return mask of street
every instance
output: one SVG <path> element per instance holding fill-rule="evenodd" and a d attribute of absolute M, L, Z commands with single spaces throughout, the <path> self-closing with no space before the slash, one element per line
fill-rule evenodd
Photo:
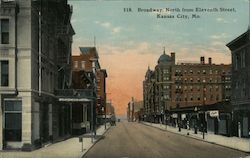
<path fill-rule="evenodd" d="M 176 134 L 164 131 L 151 127 L 142 124 L 131 122 L 123 121 L 112 127 L 106 133 L 104 138 L 97 143 L 93 148 L 88 151 L 84 158 L 149 158 L 243 158 L 247 156 L 246 153 L 227 148 L 213 144 L 201 141 Z"/>

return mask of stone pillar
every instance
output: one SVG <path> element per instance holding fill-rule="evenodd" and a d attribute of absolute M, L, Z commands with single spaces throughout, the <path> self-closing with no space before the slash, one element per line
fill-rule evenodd
<path fill-rule="evenodd" d="M 3 121 L 3 110 L 2 112 L 3 107 L 2 109 L 3 103 L 3 99 L 2 101 L 3 98 L 1 94 L 0 97 L 0 150 L 3 150 L 3 123 L 2 125 Z"/>
<path fill-rule="evenodd" d="M 27 151 L 33 150 L 32 149 L 32 127 L 31 129 L 32 123 L 32 116 L 31 109 L 32 105 L 31 92 L 23 94 L 26 95 L 22 97 L 22 144 L 23 142 L 22 150 Z"/>

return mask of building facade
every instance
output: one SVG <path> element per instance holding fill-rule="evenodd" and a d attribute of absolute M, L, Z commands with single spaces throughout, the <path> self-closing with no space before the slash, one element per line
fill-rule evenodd
<path fill-rule="evenodd" d="M 229 43 L 228 42 L 227 46 L 230 50 L 232 55 L 232 100 L 231 102 L 233 106 L 234 112 L 233 110 L 234 116 L 234 127 L 236 127 L 234 131 L 235 134 L 240 137 L 249 137 L 250 125 L 250 61 L 250 29 L 247 30 L 247 31 Z"/>
<path fill-rule="evenodd" d="M 101 69 L 101 67 L 98 59 L 99 59 L 98 53 L 95 47 L 80 47 L 80 55 L 76 55 L 72 56 L 72 65 L 73 73 L 78 73 L 78 78 L 77 75 L 73 77 L 73 81 L 79 83 L 74 86 L 74 89 L 90 89 L 94 92 L 96 97 L 94 99 L 94 117 L 95 123 L 99 124 L 102 122 L 103 118 L 102 118 L 105 113 L 106 103 L 106 83 L 107 73 L 105 69 Z M 91 111 L 89 103 L 86 104 L 87 112 L 86 110 L 82 113 L 86 113 L 87 117 L 85 121 L 89 122 L 91 119 Z M 81 74 L 81 77 L 79 77 L 79 74 Z M 78 115 L 74 116 L 78 118 Z M 82 124 L 86 124 L 83 121 Z M 81 127 L 85 128 L 84 126 Z M 75 103 L 78 104 L 80 103 Z"/>
<path fill-rule="evenodd" d="M 106 85 L 107 71 L 104 69 L 101 69 L 97 70 L 97 109 L 96 107 L 97 113 L 97 119 L 99 120 L 97 120 L 99 124 L 103 123 L 103 119 L 105 118 L 106 112 Z"/>
<path fill-rule="evenodd" d="M 72 12 L 72 7 L 67 4 L 67 0 L 50 0 L 36 1 L 28 0 L 24 1 L 20 0 L 13 0 L 11 1 L 1 1 L 0 6 L 0 22 L 1 30 L 0 34 L 1 38 L 0 45 L 1 74 L 0 99 L 1 110 L 0 115 L 0 149 L 11 149 L 15 148 L 26 150 L 30 150 L 52 141 L 56 141 L 58 138 L 67 136 L 70 132 L 70 122 L 69 107 L 64 104 L 59 103 L 56 96 L 55 90 L 67 88 L 71 84 L 70 71 L 70 61 L 72 38 L 74 31 L 71 25 L 70 20 Z"/>
<path fill-rule="evenodd" d="M 183 63 L 175 63 L 175 54 L 171 52 L 171 56 L 167 56 L 165 52 L 160 57 L 154 71 L 148 69 L 146 73 L 144 83 L 143 81 L 144 110 L 143 108 L 144 114 L 143 119 L 147 121 L 162 123 L 167 123 L 171 125 L 187 128 L 187 122 L 191 123 L 189 127 L 201 126 L 206 127 L 216 133 L 228 134 L 229 128 L 231 122 L 229 121 L 232 117 L 229 102 L 231 98 L 231 65 L 217 64 L 212 63 L 212 58 L 208 58 L 207 64 L 204 57 L 201 57 L 199 62 L 193 63 L 189 62 Z M 214 110 L 216 113 L 220 113 L 221 121 L 215 118 L 209 118 L 209 112 Z M 214 128 L 219 123 L 218 128 Z M 210 122 L 208 126 L 206 121 Z"/>

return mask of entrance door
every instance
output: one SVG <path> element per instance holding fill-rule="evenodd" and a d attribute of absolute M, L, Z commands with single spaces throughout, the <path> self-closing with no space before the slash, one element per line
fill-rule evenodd
<path fill-rule="evenodd" d="M 41 102 L 40 106 L 41 104 L 40 109 L 40 134 L 41 142 L 44 143 L 48 142 L 49 140 L 49 108 L 48 104 L 42 104 Z"/>
<path fill-rule="evenodd" d="M 8 147 L 8 142 L 20 142 L 22 137 L 22 101 L 16 100 L 8 100 L 4 101 L 4 131 L 3 129 L 4 137 L 4 148 Z"/>

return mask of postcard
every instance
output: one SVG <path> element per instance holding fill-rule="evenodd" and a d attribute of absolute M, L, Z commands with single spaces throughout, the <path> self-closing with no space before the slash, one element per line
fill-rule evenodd
<path fill-rule="evenodd" d="M 86 158 L 166 158 L 199 157 L 208 158 L 213 157 L 224 158 L 245 158 L 250 157 L 250 78 L 249 58 L 250 48 L 250 0 L 244 0 L 24 0 L 0 0 L 0 128 L 0 158 L 16 157 L 21 158 L 46 157 L 77 158 L 81 157 Z"/>

